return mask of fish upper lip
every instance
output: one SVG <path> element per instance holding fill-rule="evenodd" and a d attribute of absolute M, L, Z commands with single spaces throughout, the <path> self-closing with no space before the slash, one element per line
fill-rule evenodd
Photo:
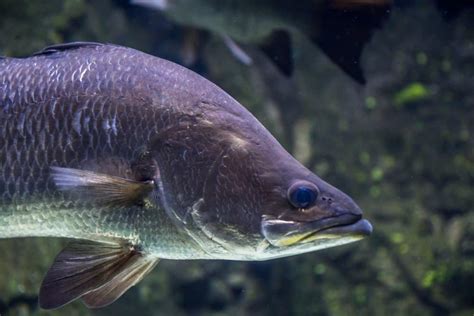
<path fill-rule="evenodd" d="M 361 236 L 368 236 L 372 234 L 373 228 L 371 224 L 367 219 L 361 219 L 351 224 L 347 225 L 342 225 L 334 226 L 321 230 L 315 233 L 336 234 L 340 235 L 347 234 L 357 234 Z"/>
<path fill-rule="evenodd" d="M 303 224 L 301 228 L 305 231 L 307 230 L 316 233 L 323 230 L 330 228 L 341 226 L 346 226 L 357 222 L 362 219 L 362 214 L 357 214 L 347 213 L 342 215 L 330 217 L 325 218 L 310 222 Z"/>

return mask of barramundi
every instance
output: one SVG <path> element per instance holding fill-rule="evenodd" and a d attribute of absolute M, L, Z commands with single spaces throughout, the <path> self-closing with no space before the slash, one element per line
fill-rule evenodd
<path fill-rule="evenodd" d="M 191 28 L 191 40 L 196 41 L 195 29 L 203 30 L 221 37 L 237 59 L 248 65 L 252 63 L 252 57 L 246 54 L 245 49 L 241 48 L 242 44 L 257 47 L 266 55 L 284 75 L 291 76 L 294 66 L 293 54 L 304 48 L 296 46 L 297 38 L 305 38 L 318 47 L 334 64 L 359 83 L 365 84 L 366 80 L 361 64 L 361 57 L 365 46 L 371 39 L 374 32 L 382 26 L 389 16 L 393 0 L 300 0 L 296 1 L 276 0 L 131 0 L 132 3 L 152 8 L 160 11 L 175 23 Z"/>
<path fill-rule="evenodd" d="M 129 48 L 108 44 L 80 42 L 50 46 L 28 58 L 0 58 L 0 238 L 33 237 L 68 237 L 72 241 L 56 258 L 46 275 L 39 291 L 40 307 L 47 309 L 56 308 L 80 297 L 88 307 L 100 307 L 111 303 L 150 272 L 160 259 L 202 259 L 263 260 L 299 254 L 348 243 L 370 235 L 373 226 L 362 217 L 362 211 L 349 196 L 322 180 L 292 157 L 252 114 L 219 87 L 190 70 L 165 60 Z"/>

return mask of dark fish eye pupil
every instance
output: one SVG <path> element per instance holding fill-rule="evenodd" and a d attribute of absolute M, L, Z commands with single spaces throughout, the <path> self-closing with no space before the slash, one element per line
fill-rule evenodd
<path fill-rule="evenodd" d="M 290 201 L 295 207 L 300 208 L 305 208 L 312 205 L 315 201 L 317 196 L 317 193 L 313 190 L 312 189 L 307 187 L 302 186 L 297 188 L 290 194 Z"/>

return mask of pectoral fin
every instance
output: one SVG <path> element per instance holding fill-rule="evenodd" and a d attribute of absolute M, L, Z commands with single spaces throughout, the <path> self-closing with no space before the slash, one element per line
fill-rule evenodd
<path fill-rule="evenodd" d="M 151 258 L 142 254 L 127 242 L 105 243 L 99 243 L 87 241 L 70 243 L 56 258 L 46 275 L 41 286 L 39 297 L 40 306 L 45 309 L 55 309 L 82 296 L 85 303 L 90 307 L 99 307 L 107 305 L 113 302 L 132 286 L 141 280 L 158 262 L 158 258 Z"/>
<path fill-rule="evenodd" d="M 230 37 L 229 36 L 224 34 L 222 37 L 224 42 L 234 57 L 242 63 L 248 66 L 252 64 L 253 62 L 252 58 Z"/>
<path fill-rule="evenodd" d="M 72 192 L 101 205 L 112 206 L 122 206 L 139 205 L 143 203 L 143 199 L 153 190 L 154 185 L 152 180 L 146 181 L 136 181 L 119 177 L 104 174 L 91 171 L 67 168 L 55 167 L 51 167 L 51 174 L 56 185 L 60 190 Z"/>

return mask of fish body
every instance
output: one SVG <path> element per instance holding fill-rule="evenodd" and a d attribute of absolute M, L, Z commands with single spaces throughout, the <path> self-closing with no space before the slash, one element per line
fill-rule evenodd
<path fill-rule="evenodd" d="M 45 308 L 55 308 L 79 297 L 90 307 L 100 307 L 111 303 L 148 273 L 160 259 L 204 259 L 263 260 L 312 251 L 358 240 L 370 234 L 372 228 L 350 197 L 323 181 L 295 160 L 243 106 L 211 82 L 176 64 L 129 48 L 93 43 L 71 43 L 49 47 L 29 58 L 1 58 L 0 66 L 0 238 L 47 236 L 71 238 L 74 242 L 60 253 L 45 277 L 40 292 L 40 305 Z"/>
<path fill-rule="evenodd" d="M 122 237 L 136 237 L 135 218 L 142 217 L 143 223 L 154 222 L 149 229 L 157 230 L 140 236 L 162 236 L 160 243 L 149 241 L 164 250 L 153 250 L 164 257 L 175 258 L 189 257 L 179 252 L 189 247 L 180 247 L 176 253 L 172 251 L 174 242 L 181 240 L 173 225 L 160 221 L 170 220 L 159 212 L 152 213 L 153 219 L 141 208 L 113 212 L 97 209 L 91 210 L 89 203 L 82 203 L 81 199 L 65 199 L 55 186 L 50 173 L 50 166 L 93 169 L 113 168 L 111 173 L 125 177 L 131 172 L 129 165 L 145 148 L 151 137 L 167 127 L 175 118 L 172 114 L 181 113 L 181 108 L 194 112 L 193 101 L 197 105 L 200 94 L 210 99 L 215 98 L 206 86 L 200 87 L 199 82 L 203 79 L 179 67 L 170 67 L 169 62 L 115 46 L 86 45 L 76 50 L 57 51 L 25 59 L 4 59 L 1 63 L 1 94 L 2 110 L 0 118 L 1 134 L 1 154 L 0 158 L 2 170 L 1 193 L 0 237 L 39 236 L 54 236 L 95 239 L 99 236 Z M 142 66 L 143 72 L 137 77 L 136 65 Z M 77 213 L 71 213 L 69 209 L 78 209 Z M 165 243 L 170 237 L 171 245 Z M 193 81 L 193 87 L 186 86 Z"/>

